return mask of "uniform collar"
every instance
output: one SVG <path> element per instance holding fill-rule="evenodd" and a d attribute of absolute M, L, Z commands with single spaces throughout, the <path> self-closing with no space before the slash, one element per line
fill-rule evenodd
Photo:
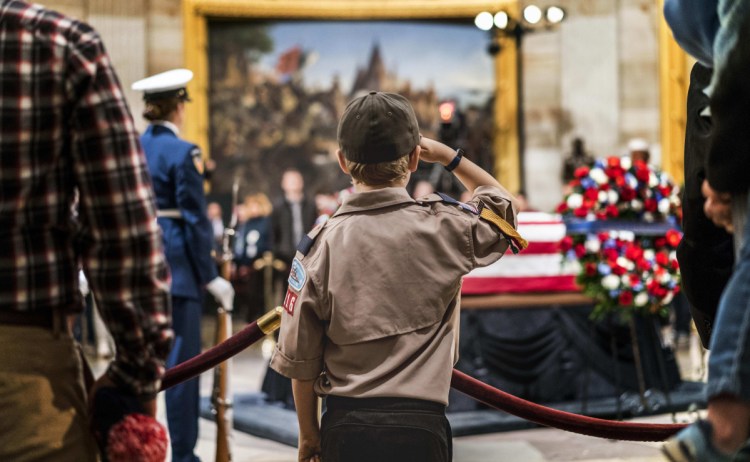
<path fill-rule="evenodd" d="M 152 126 L 153 125 L 161 126 L 167 128 L 174 133 L 174 135 L 179 137 L 180 132 L 178 127 L 173 123 L 169 121 L 156 121 L 152 122 Z"/>
<path fill-rule="evenodd" d="M 379 209 L 401 204 L 417 202 L 408 194 L 406 189 L 402 187 L 391 187 L 364 192 L 354 193 L 346 197 L 343 203 L 334 216 L 350 213 L 354 213 L 362 211 Z"/>

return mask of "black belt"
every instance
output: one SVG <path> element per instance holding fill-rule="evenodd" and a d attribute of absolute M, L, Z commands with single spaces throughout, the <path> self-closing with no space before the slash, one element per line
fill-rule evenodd
<path fill-rule="evenodd" d="M 327 409 L 332 410 L 339 409 L 346 410 L 374 409 L 379 410 L 420 411 L 441 414 L 445 414 L 446 405 L 433 401 L 411 398 L 384 397 L 366 398 L 355 398 L 332 395 L 328 395 L 325 400 Z"/>

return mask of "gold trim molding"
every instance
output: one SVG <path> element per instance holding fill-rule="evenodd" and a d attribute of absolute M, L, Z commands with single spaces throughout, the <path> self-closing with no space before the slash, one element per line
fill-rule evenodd
<path fill-rule="evenodd" d="M 690 68 L 693 62 L 674 40 L 672 33 L 660 12 L 659 37 L 659 65 L 661 102 L 660 100 L 661 156 L 662 169 L 669 173 L 678 185 L 684 183 L 684 144 L 686 132 L 687 112 L 687 98 Z M 659 11 L 663 11 L 664 0 L 657 0 Z"/>
<path fill-rule="evenodd" d="M 205 156 L 209 156 L 208 64 L 207 19 L 234 18 L 340 20 L 386 19 L 390 20 L 407 19 L 431 19 L 472 18 L 481 11 L 497 11 L 501 9 L 514 13 L 518 11 L 518 0 L 286 0 L 183 0 L 184 54 L 185 66 L 193 71 L 195 76 L 189 87 L 193 103 L 189 105 L 184 129 L 186 137 L 200 146 Z M 509 42 L 496 57 L 495 93 L 497 97 L 495 107 L 497 124 L 496 137 L 494 144 L 496 176 L 510 191 L 517 192 L 520 183 L 519 161 L 517 127 L 518 97 L 516 87 L 513 82 L 517 79 L 515 61 L 515 45 Z"/>

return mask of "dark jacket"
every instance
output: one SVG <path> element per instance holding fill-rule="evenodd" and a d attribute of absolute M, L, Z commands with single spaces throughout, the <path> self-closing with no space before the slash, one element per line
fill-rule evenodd
<path fill-rule="evenodd" d="M 684 236 L 677 251 L 682 277 L 682 286 L 690 304 L 690 309 L 703 345 L 707 347 L 721 294 L 732 272 L 733 258 L 733 248 L 732 237 L 724 230 L 715 226 L 706 216 L 703 209 L 705 200 L 701 191 L 701 186 L 706 176 L 706 164 L 710 146 L 712 127 L 711 119 L 700 114 L 708 106 L 708 98 L 703 91 L 711 80 L 712 72 L 698 63 L 694 66 L 690 76 L 690 84 L 687 103 L 687 117 L 684 164 L 685 168 L 685 184 L 683 196 L 683 225 Z"/>
<path fill-rule="evenodd" d="M 295 242 L 293 231 L 291 205 L 284 197 L 274 202 L 273 206 L 272 221 L 274 252 L 276 257 L 290 264 L 296 252 L 296 248 L 299 242 Z M 305 197 L 301 204 L 301 211 L 303 227 L 303 236 L 312 229 L 317 218 L 317 209 L 314 202 Z"/>

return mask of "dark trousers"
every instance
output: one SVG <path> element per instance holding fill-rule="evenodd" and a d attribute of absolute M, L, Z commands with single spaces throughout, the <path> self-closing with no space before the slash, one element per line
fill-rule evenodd
<path fill-rule="evenodd" d="M 199 403 L 199 378 L 197 377 L 170 388 L 165 393 L 168 425 L 174 462 L 195 462 L 199 461 L 198 457 L 193 453 L 198 437 Z M 175 334 L 175 341 L 167 361 L 167 367 L 171 368 L 199 354 L 201 350 L 200 326 L 202 301 L 180 297 L 172 297 L 173 311 L 173 327 Z"/>
<path fill-rule="evenodd" d="M 452 432 L 445 414 L 445 406 L 439 403 L 415 399 L 399 398 L 347 398 L 329 395 L 326 400 L 326 411 L 323 416 L 321 429 L 322 461 L 330 462 L 452 462 Z"/>

